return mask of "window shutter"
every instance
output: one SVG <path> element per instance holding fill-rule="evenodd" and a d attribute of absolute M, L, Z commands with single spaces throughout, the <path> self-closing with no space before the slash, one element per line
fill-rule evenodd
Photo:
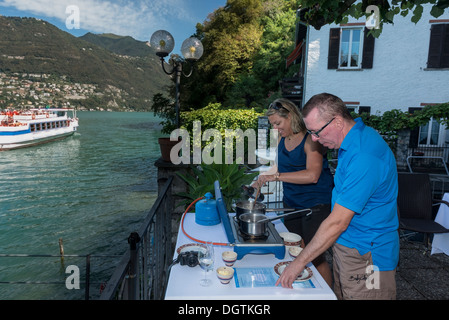
<path fill-rule="evenodd" d="M 449 24 L 433 24 L 431 27 L 431 31 L 429 47 L 429 51 L 427 65 L 428 68 L 449 68 Z"/>
<path fill-rule="evenodd" d="M 449 24 L 444 24 L 445 28 L 442 42 L 442 51 L 441 64 L 441 68 L 449 68 Z"/>
<path fill-rule="evenodd" d="M 428 58 L 427 65 L 428 68 L 440 68 L 440 59 L 442 52 L 442 41 L 443 37 L 444 25 L 442 24 L 432 24 L 431 27 L 431 33 L 430 38 Z"/>
<path fill-rule="evenodd" d="M 369 30 L 365 27 L 364 34 L 363 52 L 362 61 L 362 68 L 365 69 L 371 69 L 373 66 L 374 48 L 375 40 L 374 36 L 370 35 L 368 35 Z"/>
<path fill-rule="evenodd" d="M 338 67 L 339 54 L 340 36 L 340 28 L 330 28 L 329 44 L 328 65 L 328 69 L 337 69 Z"/>

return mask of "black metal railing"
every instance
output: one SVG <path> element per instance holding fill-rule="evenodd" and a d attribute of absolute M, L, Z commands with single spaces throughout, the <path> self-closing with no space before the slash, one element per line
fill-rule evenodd
<path fill-rule="evenodd" d="M 168 275 L 169 267 L 172 261 L 173 252 L 171 234 L 171 229 L 172 213 L 174 208 L 171 189 L 173 177 L 169 177 L 166 182 L 153 206 L 138 230 L 136 232 L 132 232 L 128 238 L 129 248 L 123 256 L 121 260 L 107 284 L 100 297 L 100 300 L 111 300 L 115 299 L 122 300 L 158 300 L 163 299 Z"/>
<path fill-rule="evenodd" d="M 447 143 L 443 146 L 408 146 L 407 163 L 410 172 L 430 172 L 437 173 L 440 171 L 449 175 L 448 165 L 449 159 L 449 143 Z"/>

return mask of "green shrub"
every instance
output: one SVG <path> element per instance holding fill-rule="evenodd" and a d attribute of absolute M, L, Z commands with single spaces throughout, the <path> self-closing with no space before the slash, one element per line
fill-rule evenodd
<path fill-rule="evenodd" d="M 257 112 L 253 109 L 236 109 L 222 108 L 221 103 L 212 103 L 204 108 L 181 113 L 181 117 L 182 127 L 186 129 L 189 133 L 192 146 L 194 142 L 193 131 L 195 121 L 199 121 L 201 125 L 201 138 L 204 132 L 209 129 L 215 129 L 220 130 L 223 147 L 225 143 L 225 129 L 234 130 L 240 129 L 244 132 L 249 129 L 253 129 L 257 136 L 258 117 L 264 114 L 260 112 Z M 201 141 L 201 148 L 203 151 L 205 147 L 213 141 Z M 236 139 L 233 139 L 233 150 L 235 156 L 236 148 Z M 244 154 L 247 154 L 248 146 L 248 142 L 245 140 L 245 150 Z"/>
<path fill-rule="evenodd" d="M 214 188 L 214 182 L 218 180 L 220 185 L 225 203 L 228 211 L 232 210 L 231 205 L 233 199 L 239 199 L 242 194 L 241 186 L 250 184 L 259 173 L 247 173 L 245 168 L 235 163 L 231 164 L 218 164 L 214 163 L 208 165 L 204 163 L 198 166 L 191 165 L 191 167 L 193 174 L 185 174 L 177 173 L 188 185 L 190 191 L 177 194 L 187 199 L 183 202 L 187 205 L 191 203 L 198 198 L 203 197 L 208 191 L 215 195 Z"/>
<path fill-rule="evenodd" d="M 420 110 L 414 112 L 413 114 L 396 109 L 390 110 L 385 112 L 381 115 L 370 115 L 365 113 L 361 115 L 353 114 L 353 117 L 362 117 L 365 124 L 377 130 L 382 134 L 387 134 L 391 132 L 396 132 L 405 129 L 413 129 L 426 124 L 433 118 L 447 127 L 449 126 L 449 102 L 436 105 L 429 105 Z"/>
<path fill-rule="evenodd" d="M 258 117 L 264 114 L 257 112 L 253 109 L 226 109 L 222 108 L 220 103 L 212 103 L 201 109 L 184 112 L 181 113 L 181 117 L 183 125 L 189 132 L 192 132 L 194 121 L 201 121 L 201 125 L 202 131 L 209 129 L 217 129 L 222 132 L 224 138 L 224 129 L 236 129 L 240 128 L 244 131 L 250 128 L 257 130 L 257 121 Z"/>
<path fill-rule="evenodd" d="M 385 112 L 381 115 L 372 115 L 365 113 L 360 114 L 352 113 L 353 118 L 361 117 L 365 124 L 377 130 L 383 137 L 393 151 L 396 151 L 397 135 L 399 130 L 411 129 L 410 130 L 426 124 L 433 118 L 447 127 L 449 126 L 449 103 L 444 103 L 442 104 L 425 106 L 423 109 L 415 111 L 413 114 L 396 109 L 390 110 Z"/>

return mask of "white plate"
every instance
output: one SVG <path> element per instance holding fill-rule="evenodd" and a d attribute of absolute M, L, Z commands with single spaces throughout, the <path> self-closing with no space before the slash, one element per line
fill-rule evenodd
<path fill-rule="evenodd" d="M 206 247 L 204 245 L 196 243 L 189 243 L 191 244 L 186 244 L 181 246 L 177 248 L 177 253 L 179 254 L 185 252 L 191 251 L 198 252 L 204 252 L 206 251 Z"/>
<path fill-rule="evenodd" d="M 312 270 L 308 267 L 306 267 L 303 272 L 299 275 L 295 281 L 296 282 L 300 282 L 308 280 L 312 278 L 313 274 Z M 277 275 L 280 276 L 284 270 L 286 266 L 291 262 L 289 261 L 285 261 L 279 263 L 274 266 L 274 270 Z"/>

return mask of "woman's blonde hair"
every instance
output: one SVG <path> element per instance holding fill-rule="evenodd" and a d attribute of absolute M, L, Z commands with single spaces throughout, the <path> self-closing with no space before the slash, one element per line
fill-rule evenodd
<path fill-rule="evenodd" d="M 273 101 L 270 105 L 266 113 L 266 116 L 270 116 L 276 114 L 284 118 L 288 118 L 290 113 L 291 128 L 293 133 L 306 132 L 306 127 L 301 114 L 298 108 L 294 103 L 287 99 L 283 98 L 280 98 Z"/>

